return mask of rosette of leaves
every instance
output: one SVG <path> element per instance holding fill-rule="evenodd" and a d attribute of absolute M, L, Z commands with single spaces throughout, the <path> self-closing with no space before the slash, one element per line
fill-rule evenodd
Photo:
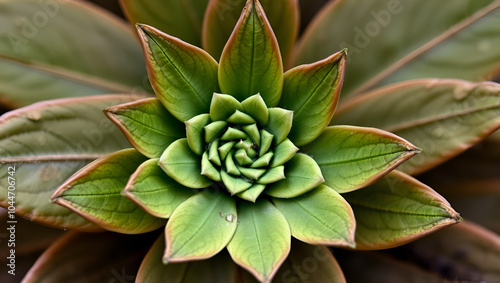
<path fill-rule="evenodd" d="M 496 22 L 499 1 L 455 1 L 451 7 L 447 1 L 334 1 L 323 8 L 294 48 L 298 27 L 298 2 L 262 0 L 286 67 L 309 63 L 283 73 L 283 87 L 273 83 L 277 73 L 276 60 L 258 61 L 262 57 L 278 58 L 275 40 L 267 50 L 269 41 L 249 36 L 247 28 L 238 39 L 231 35 L 245 1 L 122 1 L 123 7 L 131 22 L 145 22 L 209 52 L 210 57 L 194 47 L 145 25 L 139 29 L 157 98 L 139 99 L 129 95 L 108 95 L 43 102 L 4 115 L 0 122 L 2 166 L 17 165 L 17 214 L 54 227 L 90 231 L 108 230 L 129 234 L 145 233 L 167 224 L 165 232 L 142 259 L 155 233 L 142 236 L 68 234 L 46 251 L 27 276 L 26 282 L 43 278 L 55 282 L 83 276 L 108 280 L 133 273 L 127 267 L 143 261 L 136 280 L 150 282 L 176 278 L 180 281 L 249 282 L 255 280 L 233 262 L 251 271 L 260 280 L 284 281 L 344 282 L 342 272 L 326 248 L 320 244 L 368 249 L 380 249 L 400 245 L 456 221 L 458 216 L 444 199 L 419 181 L 397 170 L 374 182 L 416 152 L 414 147 L 400 138 L 373 128 L 338 126 L 348 124 L 379 128 L 391 131 L 425 150 L 398 168 L 411 175 L 423 172 L 463 151 L 498 128 L 498 84 L 450 80 L 425 79 L 384 87 L 388 83 L 429 76 L 458 78 L 476 81 L 491 77 L 498 68 L 495 45 Z M 3 2 L 1 29 L 8 35 L 0 50 L 0 73 L 2 81 L 2 102 L 15 107 L 46 99 L 107 93 L 146 93 L 142 53 L 132 33 L 123 24 L 82 2 L 18 0 Z M 234 108 L 255 120 L 260 138 L 265 131 L 274 136 L 267 153 L 273 152 L 270 166 L 280 151 L 271 125 L 244 107 L 247 100 L 261 98 L 270 117 L 277 108 L 293 112 L 291 128 L 285 137 L 299 150 L 282 165 L 285 179 L 266 184 L 260 195 L 255 191 L 260 179 L 227 172 L 233 164 L 217 163 L 215 155 L 209 156 L 213 140 L 206 141 L 206 129 L 223 120 L 211 120 L 214 97 L 233 97 L 243 108 Z M 365 262 L 370 254 L 345 252 L 339 258 L 349 277 L 360 274 L 355 267 L 362 261 L 364 282 L 374 273 L 401 274 L 408 270 L 403 267 L 393 270 L 392 261 L 378 255 Z M 273 195 L 282 184 L 308 182 L 304 174 L 295 175 L 298 156 L 310 156 L 320 170 L 323 183 L 295 197 Z M 252 247 L 252 239 L 260 242 L 256 258 L 234 249 L 248 219 L 277 219 L 268 215 L 283 215 L 290 234 L 301 241 L 287 242 L 274 222 L 258 221 L 241 247 Z M 495 237 L 457 227 L 466 236 L 451 242 L 445 231 L 434 234 L 449 247 L 471 247 L 480 256 L 486 253 L 481 240 L 496 248 Z M 345 52 L 330 55 L 347 46 L 350 52 L 344 98 L 330 128 L 325 126 L 335 107 L 346 57 Z M 228 152 L 244 152 L 255 163 L 260 157 L 252 154 L 253 144 L 237 137 Z M 159 162 L 166 150 L 184 138 L 183 159 L 163 156 L 174 163 Z M 220 140 L 229 127 L 241 131 L 260 148 L 255 135 L 243 129 L 251 124 L 227 122 L 230 116 L 223 119 L 228 125 L 217 135 Z M 104 107 L 135 147 L 106 155 L 131 146 L 100 113 Z M 247 158 L 232 158 L 235 168 L 269 170 L 272 166 L 252 167 Z M 211 184 L 200 188 L 190 185 L 196 165 L 200 177 Z M 58 186 L 57 201 L 77 213 L 47 201 Z M 321 119 L 313 102 L 331 107 Z M 89 251 L 101 254 L 99 259 L 73 256 Z M 227 188 L 242 188 L 236 184 L 253 184 L 250 188 L 236 194 Z M 9 207 L 7 191 L 0 190 L 2 206 Z M 421 15 L 446 10 L 431 21 Z M 205 218 L 208 205 L 221 207 Z M 222 205 L 228 200 L 236 206 L 236 213 Z M 261 22 L 254 9 L 248 22 Z M 263 76 L 249 81 L 244 71 Z M 187 155 L 198 161 L 181 166 Z M 250 65 L 234 59 L 249 58 L 257 64 Z M 440 251 L 429 249 L 453 257 L 454 250 Z M 259 34 L 270 35 L 269 23 Z M 349 264 L 345 253 L 353 256 L 355 264 Z M 233 179 L 221 180 L 223 170 Z M 96 158 L 68 181 L 69 176 Z M 211 256 L 226 245 L 231 255 L 223 251 Z M 186 179 L 178 180 L 172 177 L 185 173 Z M 182 254 L 186 247 L 199 252 Z M 206 219 L 213 227 L 203 226 L 201 219 Z M 466 66 L 468 72 L 462 72 L 455 66 Z M 352 219 L 352 211 L 356 220 L 355 235 Z M 490 267 L 480 263 L 479 269 L 486 270 Z M 265 212 L 265 217 L 248 211 Z M 186 133 L 186 121 L 193 122 Z M 188 227 L 200 227 L 195 234 Z M 394 155 L 385 155 L 392 146 Z M 209 162 L 202 163 L 205 151 Z M 262 236 L 258 231 L 273 231 Z M 87 269 L 94 273 L 77 274 Z M 269 90 L 280 90 L 278 96 Z"/>

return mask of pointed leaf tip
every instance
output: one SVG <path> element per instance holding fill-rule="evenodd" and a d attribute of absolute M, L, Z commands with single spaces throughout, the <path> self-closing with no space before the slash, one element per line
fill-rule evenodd
<path fill-rule="evenodd" d="M 281 95 L 283 84 L 283 64 L 277 40 L 267 19 L 262 7 L 258 1 L 248 1 L 234 30 L 221 55 L 219 73 L 219 84 L 223 93 L 231 93 L 239 102 L 259 92 L 268 106 L 273 106 L 277 105 Z"/>

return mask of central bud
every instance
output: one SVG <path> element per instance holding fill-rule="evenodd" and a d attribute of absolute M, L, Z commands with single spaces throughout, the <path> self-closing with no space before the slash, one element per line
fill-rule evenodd
<path fill-rule="evenodd" d="M 287 137 L 290 131 L 294 112 L 280 108 L 269 108 L 259 94 L 249 97 L 240 103 L 232 96 L 214 93 L 210 107 L 210 113 L 196 116 L 186 122 L 188 144 L 195 153 L 201 156 L 201 164 L 202 174 L 217 182 L 222 182 L 231 195 L 237 195 L 242 198 L 254 201 L 258 195 L 265 190 L 267 184 L 276 182 L 285 178 L 284 164 L 292 158 L 298 149 Z"/>

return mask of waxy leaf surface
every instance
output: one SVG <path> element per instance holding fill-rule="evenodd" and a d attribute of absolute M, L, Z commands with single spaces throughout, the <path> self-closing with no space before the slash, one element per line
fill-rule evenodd
<path fill-rule="evenodd" d="M 230 240 L 235 232 L 238 222 L 235 201 L 230 197 L 224 193 L 220 193 L 209 189 L 205 189 L 179 205 L 174 211 L 165 229 L 167 247 L 163 259 L 164 263 L 210 258 L 222 250 Z"/>
<path fill-rule="evenodd" d="M 347 202 L 334 190 L 324 185 L 320 185 L 315 189 L 298 197 L 290 199 L 285 199 L 273 198 L 273 202 L 276 206 L 283 214 L 290 225 L 292 236 L 300 240 L 313 245 L 319 244 L 354 247 L 354 237 L 355 221 L 353 211 Z"/>
<path fill-rule="evenodd" d="M 166 33 L 179 38 L 184 41 L 197 46 L 201 46 L 201 33 L 204 14 L 209 0 L 167 1 L 147 0 L 138 1 L 130 0 L 120 0 L 120 3 L 127 17 L 133 25 L 140 23 L 156 27 Z"/>
<path fill-rule="evenodd" d="M 284 78 L 284 84 L 283 91 L 279 106 L 293 111 L 293 126 L 289 136 L 296 146 L 301 146 L 306 144 L 317 138 L 329 123 L 334 114 L 339 99 L 340 91 L 342 87 L 345 69 L 346 57 L 345 51 L 341 51 L 323 60 L 312 64 L 299 66 L 286 72 Z"/>
<path fill-rule="evenodd" d="M 218 91 L 217 71 L 218 65 L 216 61 L 207 53 L 203 50 L 180 40 L 157 29 L 146 25 L 139 25 L 137 27 L 148 69 L 149 78 L 157 95 L 160 100 L 170 113 L 182 122 L 186 121 L 199 114 L 208 113 L 210 101 L 213 93 Z"/>
<path fill-rule="evenodd" d="M 365 250 L 382 249 L 399 246 L 428 234 L 440 228 L 459 222 L 461 219 L 458 213 L 454 211 L 446 200 L 430 188 L 417 180 L 399 171 L 393 171 L 386 176 L 369 187 L 343 195 L 353 209 L 356 217 L 356 248 Z"/>
<path fill-rule="evenodd" d="M 343 90 L 344 97 L 353 92 L 360 93 L 372 88 L 388 75 L 395 75 L 390 79 L 396 79 L 401 72 L 399 79 L 406 79 L 422 77 L 457 77 L 469 80 L 479 80 L 490 77 L 492 71 L 498 71 L 499 48 L 494 48 L 498 43 L 498 1 L 488 0 L 481 1 L 473 0 L 440 1 L 426 0 L 419 1 L 405 0 L 399 1 L 387 0 L 366 2 L 362 0 L 341 0 L 330 2 L 306 30 L 296 50 L 292 65 L 316 62 L 344 48 L 349 48 L 349 68 Z M 484 16 L 473 15 L 487 5 L 494 2 L 487 10 L 494 10 Z"/>
<path fill-rule="evenodd" d="M 138 234 L 152 231 L 164 225 L 166 220 L 154 217 L 147 213 L 122 194 L 122 192 L 130 176 L 146 158 L 135 149 L 125 149 L 120 151 L 101 157 L 80 170 L 57 189 L 52 198 L 54 202 L 70 209 L 102 227 L 110 231 L 128 234 Z"/>
<path fill-rule="evenodd" d="M 227 247 L 233 261 L 250 272 L 261 282 L 270 282 L 279 267 L 287 256 L 290 250 L 290 242 L 291 238 L 290 229 L 285 218 L 278 209 L 266 200 L 259 200 L 255 203 L 242 202 L 238 208 L 238 225 L 234 235 Z"/>
<path fill-rule="evenodd" d="M 4 114 L 0 119 L 0 167 L 1 171 L 0 192 L 1 206 L 8 207 L 8 186 L 9 177 L 14 177 L 16 185 L 16 213 L 31 220 L 62 229 L 99 230 L 100 228 L 67 209 L 50 202 L 50 198 L 53 193 L 61 184 L 78 170 L 94 160 L 104 155 L 131 146 L 116 126 L 102 113 L 102 109 L 114 105 L 132 101 L 134 97 L 127 95 L 107 95 L 93 97 L 60 99 L 38 103 Z M 14 172 L 12 176 L 8 172 Z"/>
<path fill-rule="evenodd" d="M 242 101 L 247 98 L 258 93 L 262 96 L 268 107 L 276 106 L 280 98 L 283 85 L 283 65 L 278 44 L 267 19 L 259 2 L 254 0 L 248 0 L 245 8 L 230 38 L 225 47 L 220 60 L 219 73 L 219 84 L 222 92 L 234 96 L 238 101 Z"/>
<path fill-rule="evenodd" d="M 203 49 L 207 50 L 214 58 L 219 59 L 224 47 L 232 32 L 245 5 L 246 0 L 211 0 L 208 5 L 204 20 L 202 37 Z M 260 2 L 270 23 L 279 43 L 283 60 L 287 59 L 298 35 L 299 13 L 298 1 L 294 0 L 277 1 L 273 0 L 261 0 Z"/>
<path fill-rule="evenodd" d="M 181 185 L 167 175 L 158 164 L 159 159 L 150 159 L 139 166 L 137 170 L 132 174 L 123 192 L 126 196 L 151 215 L 162 218 L 169 218 L 176 207 L 195 193 L 192 190 Z"/>
<path fill-rule="evenodd" d="M 397 84 L 379 89 L 348 101 L 340 107 L 333 119 L 332 124 L 352 124 L 362 126 L 374 127 L 386 130 L 404 138 L 423 149 L 422 153 L 404 163 L 399 169 L 409 174 L 417 174 L 429 169 L 451 158 L 467 149 L 500 127 L 500 84 L 488 82 L 482 83 L 473 83 L 459 80 L 443 79 L 422 79 Z"/>
<path fill-rule="evenodd" d="M 108 93 L 145 93 L 150 91 L 149 83 L 144 80 L 146 76 L 144 60 L 138 43 L 132 31 L 128 25 L 115 16 L 87 2 L 81 1 L 61 1 L 9 0 L 1 2 L 0 16 L 0 83 L 1 103 L 13 108 L 25 106 L 38 101 L 58 98 L 94 95 Z"/>
<path fill-rule="evenodd" d="M 301 149 L 301 151 L 311 156 L 318 164 L 325 180 L 325 184 L 334 189 L 338 192 L 343 193 L 356 190 L 372 183 L 418 152 L 418 149 L 408 142 L 388 132 L 372 128 L 367 128 L 348 126 L 331 126 L 326 129 L 318 138 Z"/>
<path fill-rule="evenodd" d="M 175 263 L 170 263 L 165 266 L 162 262 L 162 257 L 166 247 L 164 233 L 157 240 L 144 258 L 137 274 L 136 282 L 164 282 L 193 283 L 204 282 L 215 283 L 234 282 L 235 275 L 237 267 L 232 261 L 226 251 L 222 251 L 213 257 L 209 259 L 201 261 L 191 261 Z"/>
<path fill-rule="evenodd" d="M 158 158 L 169 145 L 176 140 L 185 137 L 185 130 L 184 125 L 170 114 L 157 98 L 149 98 L 141 100 L 106 108 L 105 113 L 116 125 L 118 125 L 131 144 L 144 155 L 151 158 Z"/>

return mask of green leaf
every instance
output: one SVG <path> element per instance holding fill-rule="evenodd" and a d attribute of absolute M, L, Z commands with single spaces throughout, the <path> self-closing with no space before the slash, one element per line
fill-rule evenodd
<path fill-rule="evenodd" d="M 451 224 L 461 221 L 459 214 L 454 211 L 446 200 L 430 188 L 417 180 L 399 171 L 393 171 L 379 181 L 364 189 L 343 195 L 353 209 L 356 217 L 356 248 L 364 250 L 383 249 L 399 246 L 414 240 Z"/>
<path fill-rule="evenodd" d="M 238 176 L 234 177 L 228 174 L 225 170 L 221 170 L 221 177 L 225 187 L 231 194 L 232 195 L 240 193 L 248 189 L 252 186 L 252 183 L 248 182 L 242 178 Z"/>
<path fill-rule="evenodd" d="M 231 282 L 235 275 L 237 267 L 232 261 L 227 252 L 222 251 L 215 256 L 207 260 L 199 261 L 192 261 L 176 263 L 170 263 L 165 266 L 162 262 L 162 257 L 165 250 L 165 241 L 163 233 L 154 244 L 144 258 L 137 274 L 136 282 L 176 282 L 180 283 L 201 282 L 209 282 L 218 283 Z"/>
<path fill-rule="evenodd" d="M 266 104 L 260 94 L 256 94 L 254 95 L 249 97 L 243 101 L 241 103 L 244 109 L 245 113 L 249 114 L 252 117 L 257 120 L 258 123 L 262 126 L 263 126 L 267 125 L 269 117 L 268 109 Z"/>
<path fill-rule="evenodd" d="M 209 114 L 201 114 L 196 116 L 185 122 L 186 134 L 187 140 L 189 146 L 194 153 L 198 155 L 202 155 L 205 150 L 205 146 L 206 136 L 208 136 L 207 132 L 205 128 L 211 122 Z"/>
<path fill-rule="evenodd" d="M 319 283 L 345 283 L 346 281 L 341 268 L 328 248 L 324 246 L 314 246 L 295 240 L 292 243 L 291 252 L 278 271 L 275 278 L 283 280 L 281 282 L 296 282 Z"/>
<path fill-rule="evenodd" d="M 317 163 L 310 156 L 300 153 L 296 153 L 290 161 L 285 164 L 285 179 L 270 185 L 266 191 L 267 194 L 273 197 L 282 198 L 292 198 L 312 190 L 324 181 L 321 170 Z"/>
<path fill-rule="evenodd" d="M 215 0 L 209 2 L 205 16 L 203 27 L 202 38 L 203 48 L 209 52 L 214 58 L 218 59 L 236 24 L 243 8 L 246 0 Z M 278 41 L 282 56 L 284 59 L 288 58 L 297 37 L 299 28 L 299 9 L 297 1 L 291 0 L 279 1 L 265 0 L 260 1 L 263 7 Z"/>
<path fill-rule="evenodd" d="M 210 116 L 213 121 L 225 121 L 238 110 L 243 110 L 243 107 L 240 102 L 233 97 L 234 96 L 224 94 L 214 93 L 211 101 L 210 108 Z"/>
<path fill-rule="evenodd" d="M 141 100 L 106 108 L 105 113 L 121 130 L 133 146 L 144 155 L 151 158 L 158 158 L 169 145 L 176 140 L 185 136 L 185 132 L 184 125 L 173 117 L 165 108 L 157 98 L 147 98 Z"/>
<path fill-rule="evenodd" d="M 278 209 L 282 212 L 290 225 L 292 236 L 304 242 L 314 245 L 322 244 L 329 245 L 355 247 L 354 239 L 355 221 L 353 211 L 347 202 L 336 192 L 332 189 L 324 185 L 320 185 L 311 191 L 294 198 L 288 199 L 273 198 L 273 202 Z"/>
<path fill-rule="evenodd" d="M 211 180 L 201 174 L 201 157 L 195 154 L 190 148 L 186 139 L 179 139 L 170 145 L 164 152 L 160 158 L 159 165 L 168 175 L 170 177 L 178 182 L 182 185 L 190 188 L 199 189 L 208 187 L 213 183 Z"/>
<path fill-rule="evenodd" d="M 80 233 L 72 231 L 67 233 L 52 245 L 41 255 L 21 281 L 29 283 L 44 282 L 74 282 L 76 277 L 79 280 L 96 280 L 96 282 L 111 282 L 116 281 L 117 276 L 126 274 L 127 275 L 135 273 L 149 247 L 156 236 L 155 232 L 141 235 L 125 235 L 114 233 Z M 18 275 L 18 269 L 15 274 Z"/>
<path fill-rule="evenodd" d="M 298 149 L 289 139 L 285 139 L 284 141 L 277 145 L 274 149 L 273 154 L 274 152 L 274 157 L 272 161 L 270 167 L 274 167 L 285 164 L 287 162 L 293 157 L 298 150 Z"/>
<path fill-rule="evenodd" d="M 236 195 L 238 196 L 238 197 L 246 200 L 255 203 L 259 195 L 265 190 L 266 186 L 267 185 L 259 184 L 254 184 L 248 189 Z"/>
<path fill-rule="evenodd" d="M 260 200 L 255 203 L 242 202 L 238 208 L 238 225 L 234 235 L 227 247 L 233 261 L 250 272 L 261 282 L 270 282 L 279 267 L 287 256 L 290 250 L 290 229 L 286 220 L 276 207 L 266 200 Z"/>
<path fill-rule="evenodd" d="M 297 146 L 302 146 L 312 141 L 317 138 L 329 123 L 333 116 L 338 102 L 343 82 L 346 62 L 346 50 L 336 53 L 325 59 L 312 64 L 299 66 L 286 72 L 284 78 L 284 84 L 283 91 L 279 106 L 293 111 L 293 125 L 289 137 Z"/>
<path fill-rule="evenodd" d="M 268 123 L 265 128 L 266 130 L 274 136 L 274 140 L 275 144 L 278 144 L 285 140 L 290 132 L 293 122 L 293 111 L 286 110 L 281 108 L 268 108 L 269 114 L 269 119 Z"/>
<path fill-rule="evenodd" d="M 0 90 L 2 96 L 2 104 L 15 108 L 28 105 L 38 101 L 68 97 L 86 96 L 107 93 L 128 93 L 143 94 L 150 91 L 150 85 L 144 80 L 146 76 L 144 60 L 138 43 L 129 26 L 113 15 L 86 2 L 76 1 L 52 1 L 20 0 L 18 1 L 2 1 L 0 12 Z"/>
<path fill-rule="evenodd" d="M 380 128 L 394 133 L 410 141 L 417 146 L 423 149 L 422 153 L 402 165 L 400 169 L 409 174 L 417 174 L 429 169 L 455 156 L 476 143 L 492 132 L 500 127 L 500 85 L 495 83 L 474 83 L 458 80 L 422 79 L 388 86 L 354 99 L 340 107 L 332 123 L 339 124 L 352 124 Z"/>
<path fill-rule="evenodd" d="M 131 0 L 121 0 L 120 3 L 127 17 L 132 24 L 141 23 L 156 27 L 164 32 L 181 39 L 182 40 L 197 46 L 201 46 L 201 33 L 204 14 L 209 0 L 167 1 L 145 0 L 139 2 Z"/>
<path fill-rule="evenodd" d="M 269 168 L 266 172 L 257 182 L 259 184 L 268 184 L 272 183 L 277 182 L 286 178 L 285 174 L 284 173 L 284 166 L 282 165 L 277 167 Z"/>
<path fill-rule="evenodd" d="M 245 9 L 240 18 L 234 31 L 226 45 L 220 59 L 220 67 L 218 72 L 219 78 L 219 84 L 223 93 L 232 94 L 237 100 L 241 101 L 255 94 L 259 93 L 269 107 L 277 105 L 281 95 L 283 84 L 283 65 L 277 40 L 266 18 L 263 10 L 258 1 L 252 0 L 248 0 Z"/>
<path fill-rule="evenodd" d="M 86 231 L 102 230 L 78 215 L 65 208 L 50 202 L 50 198 L 56 188 L 77 171 L 92 161 L 104 155 L 131 146 L 117 127 L 102 113 L 102 109 L 114 105 L 132 101 L 133 97 L 126 95 L 107 95 L 81 98 L 71 98 L 42 102 L 4 114 L 0 119 L 0 204 L 8 208 L 8 177 L 14 177 L 16 181 L 16 213 L 33 221 L 62 229 L 76 229 Z M 15 167 L 15 176 L 8 175 L 9 167 Z"/>
<path fill-rule="evenodd" d="M 498 1 L 455 0 L 451 8 L 448 1 L 438 1 L 428 0 L 414 1 L 406 0 L 400 1 L 386 0 L 366 2 L 362 0 L 341 0 L 328 4 L 304 33 L 296 50 L 292 65 L 316 62 L 344 48 L 349 48 L 349 65 L 343 90 L 344 95 L 355 92 L 359 93 L 375 85 L 388 74 L 397 76 L 401 73 L 408 79 L 407 73 L 404 67 L 408 66 L 408 71 L 414 72 L 414 77 L 456 77 L 471 80 L 485 79 L 491 74 L 492 68 L 498 70 L 498 49 L 492 47 L 497 44 L 498 35 L 496 10 L 485 17 L 479 16 L 486 11 L 499 5 Z M 492 2 L 492 6 L 475 15 L 475 13 Z M 412 65 L 421 63 L 429 67 L 424 68 Z M 343 28 L 331 28 L 340 26 Z"/>
<path fill-rule="evenodd" d="M 136 169 L 146 158 L 135 149 L 125 149 L 120 151 L 107 155 L 96 160 L 80 170 L 58 188 L 52 197 L 53 202 L 70 209 L 102 227 L 110 231 L 128 234 L 138 234 L 156 230 L 167 222 L 163 219 L 153 217 L 137 206 L 132 201 L 121 194 L 130 176 Z"/>
<path fill-rule="evenodd" d="M 199 48 L 184 42 L 177 38 L 164 33 L 157 29 L 146 25 L 138 25 L 137 27 L 147 64 L 149 77 L 157 96 L 170 113 L 182 122 L 186 121 L 199 114 L 208 113 L 210 101 L 214 92 L 218 92 L 218 85 L 217 74 L 218 64 L 210 55 L 203 50 Z"/>
<path fill-rule="evenodd" d="M 344 193 L 362 188 L 374 182 L 420 151 L 420 150 L 405 140 L 391 133 L 373 128 L 367 128 L 348 126 L 331 126 L 326 129 L 316 140 L 302 148 L 301 151 L 311 156 L 318 164 L 325 179 L 325 184 L 331 187 L 340 193 Z"/>
<path fill-rule="evenodd" d="M 215 255 L 225 247 L 232 237 L 235 232 L 238 221 L 236 220 L 237 214 L 235 201 L 230 197 L 224 193 L 216 192 L 206 189 L 190 198 L 178 206 L 174 211 L 165 229 L 167 247 L 163 259 L 164 263 L 184 261 L 209 258 Z"/>
<path fill-rule="evenodd" d="M 215 181 L 222 181 L 221 176 L 221 174 L 218 169 L 214 167 L 210 160 L 209 160 L 207 152 L 204 152 L 202 158 L 201 171 L 202 169 L 201 174 L 206 176 L 211 179 Z"/>
<path fill-rule="evenodd" d="M 169 218 L 176 207 L 194 194 L 192 190 L 182 186 L 172 179 L 159 167 L 158 163 L 159 159 L 150 159 L 140 165 L 137 169 L 131 176 L 122 193 L 148 213 L 154 216 L 162 218 Z"/>

